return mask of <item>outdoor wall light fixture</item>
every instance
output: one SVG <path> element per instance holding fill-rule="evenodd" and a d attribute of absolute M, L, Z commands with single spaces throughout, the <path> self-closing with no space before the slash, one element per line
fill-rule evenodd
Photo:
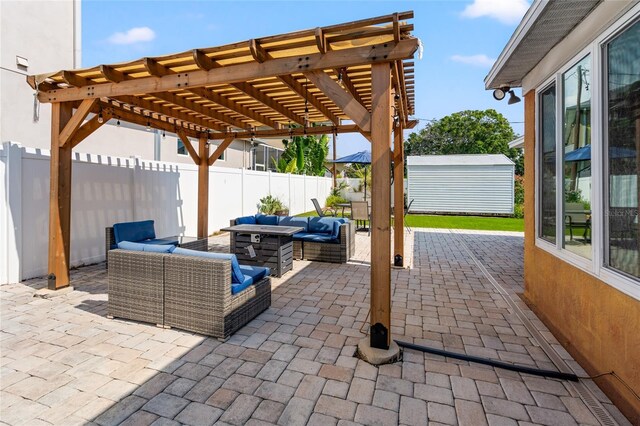
<path fill-rule="evenodd" d="M 503 86 L 499 88 L 494 90 L 493 95 L 494 99 L 500 101 L 504 99 L 507 93 L 511 94 L 508 101 L 509 106 L 510 105 L 520 102 L 521 100 L 517 95 L 516 97 L 514 90 L 507 86 Z"/>

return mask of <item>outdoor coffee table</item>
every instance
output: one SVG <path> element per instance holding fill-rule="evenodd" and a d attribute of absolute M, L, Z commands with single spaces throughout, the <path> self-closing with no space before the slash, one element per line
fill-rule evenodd
<path fill-rule="evenodd" d="M 280 277 L 293 268 L 293 234 L 304 230 L 300 227 L 243 224 L 228 227 L 221 230 L 235 233 L 236 235 L 232 242 L 231 252 L 237 256 L 239 263 L 254 266 L 270 267 L 272 276 Z"/>

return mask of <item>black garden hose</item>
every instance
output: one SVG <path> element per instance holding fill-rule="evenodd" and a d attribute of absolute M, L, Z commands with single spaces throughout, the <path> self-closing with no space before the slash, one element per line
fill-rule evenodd
<path fill-rule="evenodd" d="M 513 364 L 487 358 L 485 358 L 442 350 L 400 341 L 394 341 L 401 347 L 461 360 L 488 365 L 499 368 L 533 375 L 577 382 L 579 381 L 578 376 L 572 373 L 567 373 L 551 370 L 546 370 Z"/>

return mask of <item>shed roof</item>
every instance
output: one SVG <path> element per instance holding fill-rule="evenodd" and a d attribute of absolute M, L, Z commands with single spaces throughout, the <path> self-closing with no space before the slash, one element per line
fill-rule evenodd
<path fill-rule="evenodd" d="M 435 155 L 413 156 L 407 156 L 407 166 L 418 165 L 446 166 L 449 165 L 466 165 L 470 166 L 477 165 L 515 165 L 509 158 L 502 154 L 464 154 L 460 155 Z"/>
<path fill-rule="evenodd" d="M 503 86 L 520 87 L 523 79 L 544 57 L 547 53 L 563 39 L 588 15 L 604 0 L 567 0 L 559 1 L 535 0 L 516 29 L 485 79 L 485 89 L 495 89 Z"/>

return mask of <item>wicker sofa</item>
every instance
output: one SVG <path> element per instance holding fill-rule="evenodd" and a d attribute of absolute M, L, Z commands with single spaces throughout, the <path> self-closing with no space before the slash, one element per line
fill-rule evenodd
<path fill-rule="evenodd" d="M 232 262 L 229 254 L 221 254 L 219 258 L 205 257 L 208 253 L 190 254 L 180 254 L 191 250 L 176 249 L 176 253 L 161 253 L 149 251 L 136 251 L 115 249 L 108 252 L 109 261 L 108 266 L 108 316 L 156 324 L 160 326 L 173 327 L 222 339 L 227 338 L 269 307 L 271 303 L 271 283 L 268 273 L 234 294 L 232 290 Z"/>
<path fill-rule="evenodd" d="M 293 258 L 297 260 L 307 260 L 337 263 L 347 263 L 355 252 L 355 227 L 349 219 L 326 217 L 300 217 L 265 215 L 258 214 L 254 216 L 246 216 L 230 220 L 231 227 L 237 224 L 253 224 L 287 226 L 300 226 L 304 231 L 293 235 Z M 235 244 L 235 234 L 231 232 L 231 246 L 233 252 Z M 334 221 L 338 223 L 336 232 L 332 229 Z"/>

